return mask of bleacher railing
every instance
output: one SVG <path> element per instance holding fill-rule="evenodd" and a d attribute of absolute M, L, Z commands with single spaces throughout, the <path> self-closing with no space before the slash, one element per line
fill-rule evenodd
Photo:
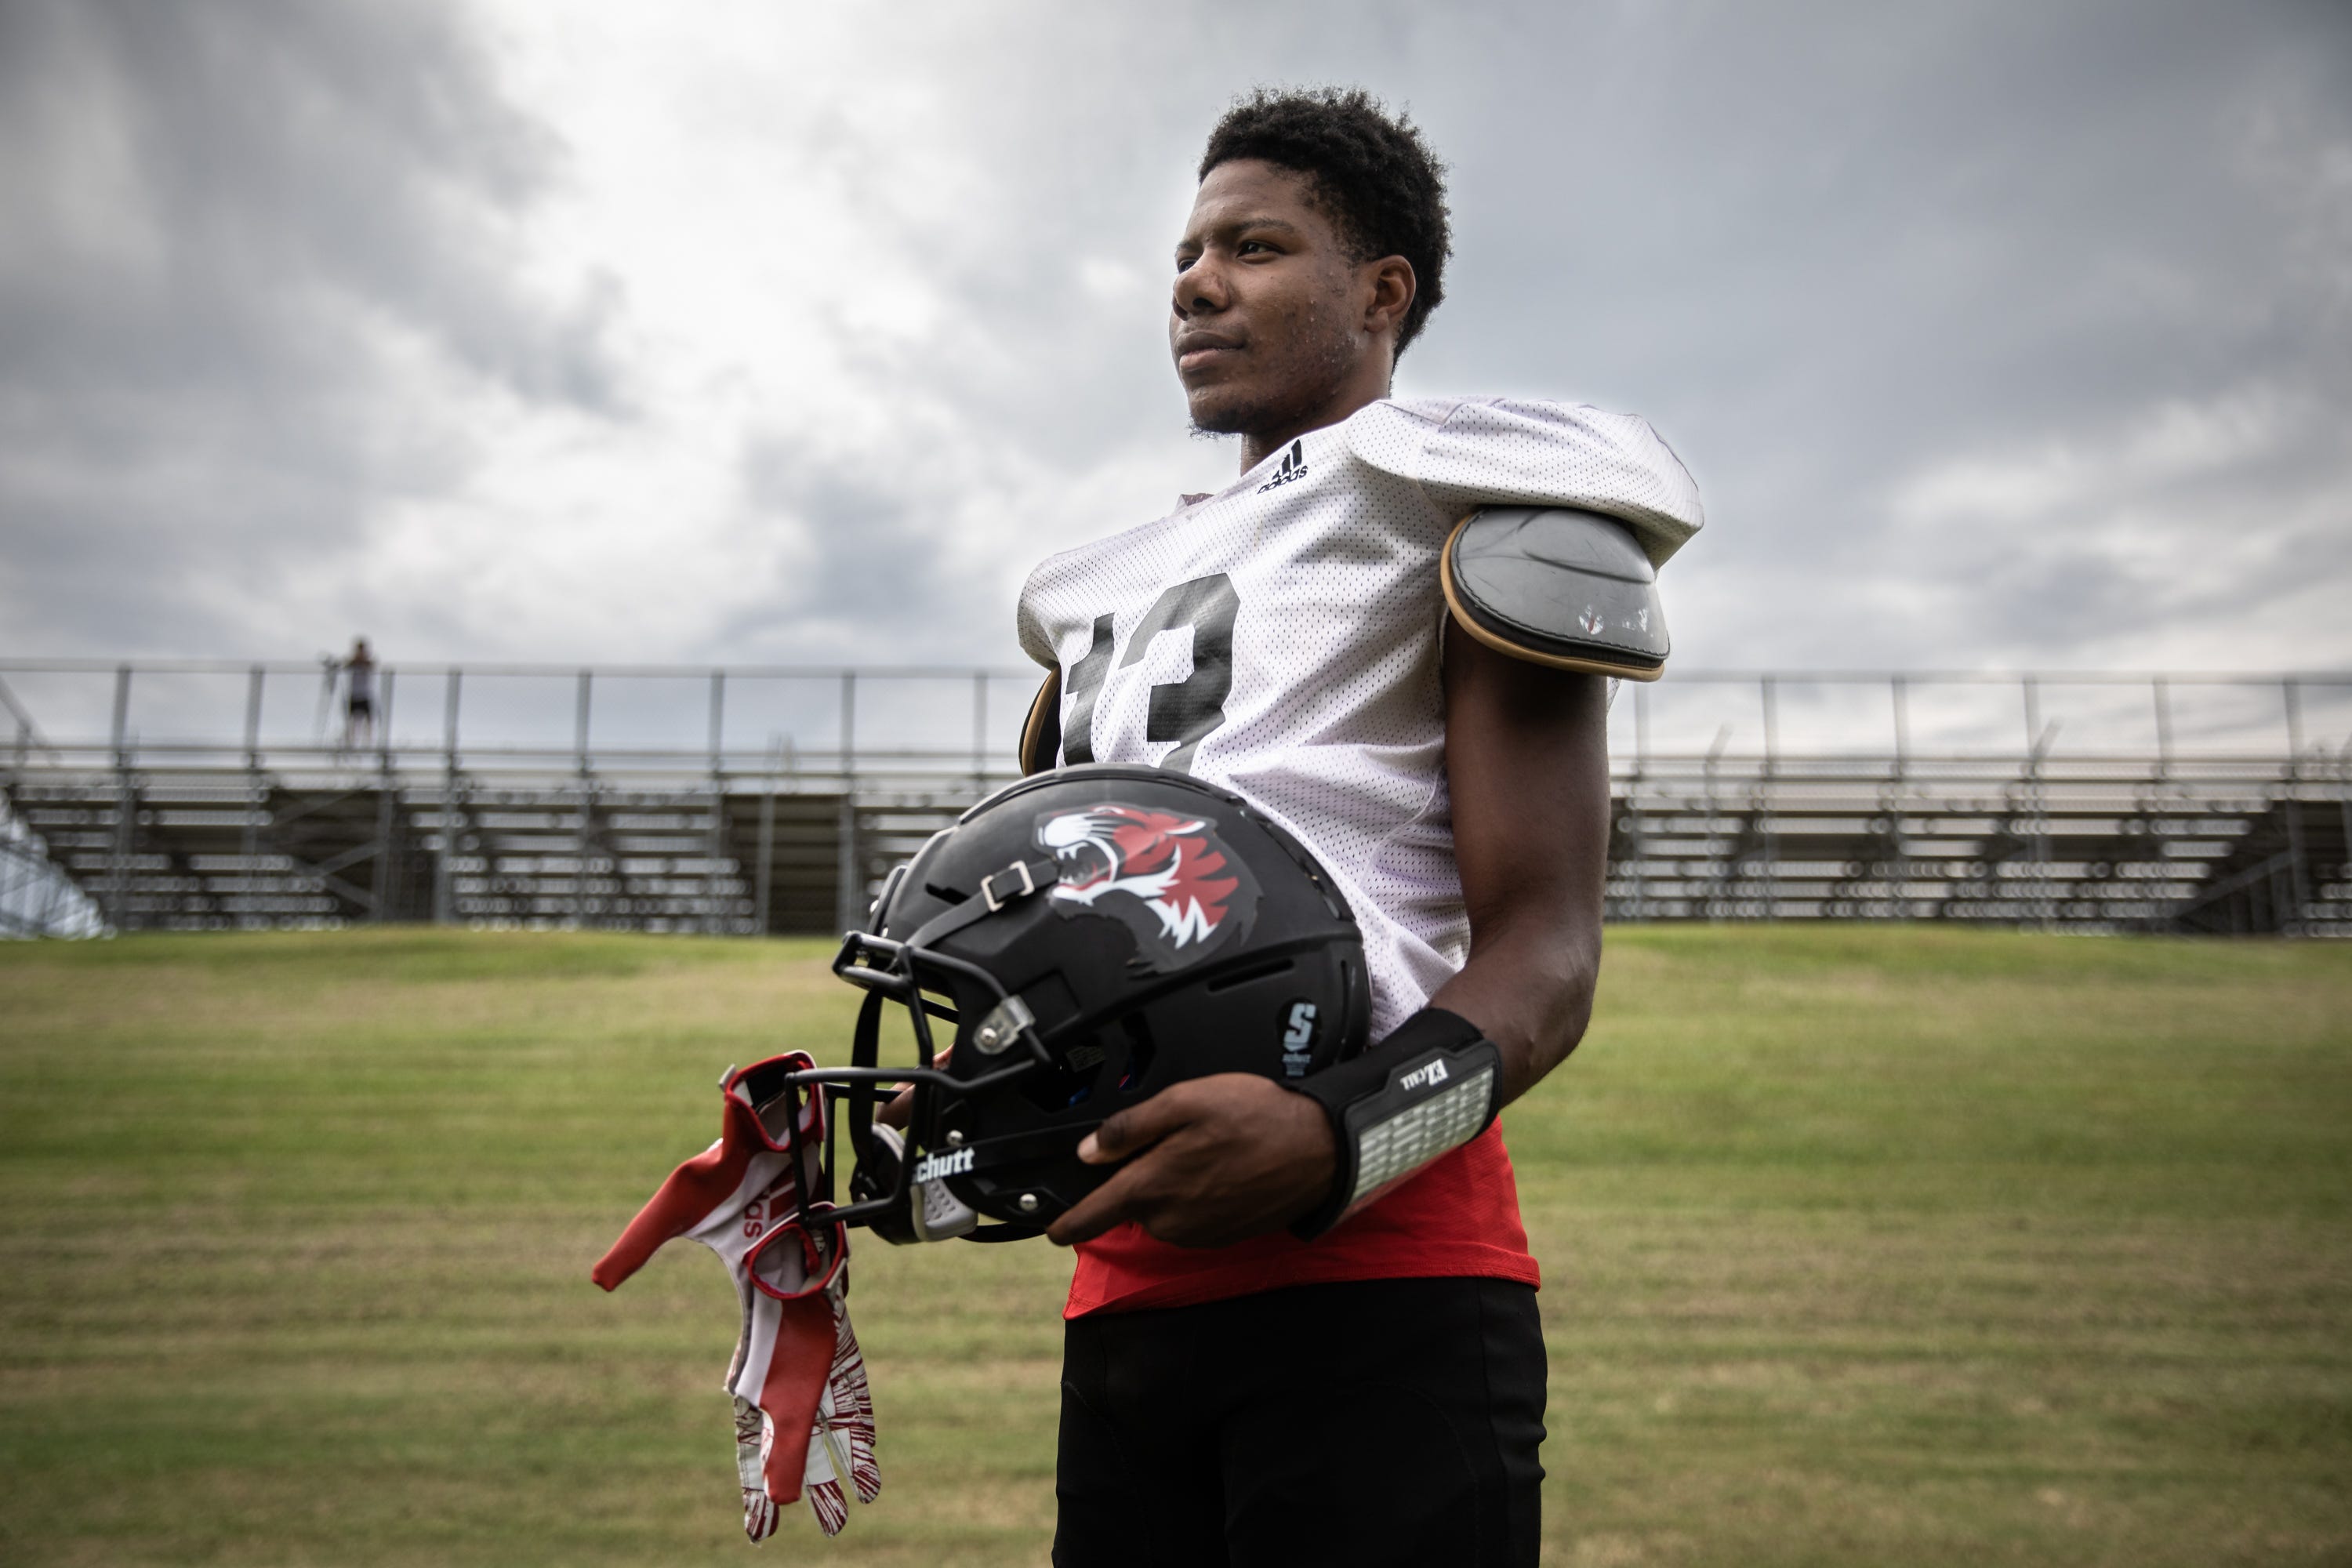
<path fill-rule="evenodd" d="M 350 667 L 327 657 L 312 661 L 0 659 L 0 929 L 58 929 L 59 876 L 89 892 L 89 852 L 71 857 L 28 827 L 24 801 L 82 790 L 116 832 L 114 896 L 120 903 L 142 790 L 158 779 L 246 778 L 258 799 L 262 782 L 389 786 L 446 802 L 471 789 L 625 790 L 836 796 L 845 802 L 840 910 L 850 912 L 868 868 L 857 811 L 888 805 L 948 809 L 1013 776 L 1014 742 L 1040 672 L 1001 668 L 379 663 L 373 667 L 372 713 L 352 713 Z M 2030 794 L 2077 779 L 2116 787 L 2207 783 L 2205 800 L 2233 810 L 2289 787 L 2307 805 L 2332 796 L 2352 839 L 2352 672 L 1675 671 L 1660 683 L 1620 688 L 1610 718 L 1612 773 L 1636 832 L 1618 836 L 1621 857 L 1651 853 L 1641 830 L 1662 811 L 1741 817 L 1682 858 L 1718 857 L 1732 869 L 1767 865 L 1782 884 L 1777 816 L 1809 779 L 1851 787 L 1922 780 Z M 442 881 L 467 872 L 454 826 L 426 809 L 411 837 L 435 855 Z M 1705 899 L 1656 902 L 1642 880 L 1639 909 L 1720 913 Z M 1903 795 L 1893 809 L 1942 810 L 1927 789 Z M 457 905 L 445 886 L 433 907 L 446 917 Z M 711 855 L 722 854 L 714 803 Z M 742 897 L 768 901 L 765 881 Z"/>
<path fill-rule="evenodd" d="M 726 762 L 739 757 L 756 766 L 781 745 L 820 773 L 855 773 L 876 763 L 951 775 L 1005 769 L 1039 671 L 1003 668 L 383 663 L 376 667 L 373 724 L 355 737 L 346 716 L 347 668 L 338 661 L 110 660 L 0 658 L 0 749 L 27 763 L 216 762 L 266 757 L 462 756 L 535 763 Z M 1622 770 L 1654 757 L 1875 757 L 1886 759 L 2102 756 L 2161 764 L 2205 755 L 2339 763 L 2352 746 L 2352 672 L 1676 671 L 1654 686 L 1625 684 L 1612 708 L 1612 757 Z"/>

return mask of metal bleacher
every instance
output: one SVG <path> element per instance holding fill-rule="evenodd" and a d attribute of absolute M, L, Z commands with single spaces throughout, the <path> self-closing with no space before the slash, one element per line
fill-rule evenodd
<path fill-rule="evenodd" d="M 1619 754 L 1609 897 L 1612 917 L 1635 919 L 1903 919 L 2099 931 L 2134 930 L 2201 933 L 2351 934 L 2352 681 L 2342 676 L 1906 675 L 1698 677 L 1698 684 L 1746 689 L 1760 747 L 1734 753 L 1735 725 L 1724 726 L 1704 753 L 1653 748 L 1638 731 L 1632 758 Z M 1781 717 L 1792 690 L 1813 698 L 1811 733 L 1796 747 L 1782 743 Z M 1845 696 L 1843 723 L 1821 724 L 1825 690 Z M 2346 739 L 2334 747 L 2314 742 L 2315 720 Z M 1928 743 L 1916 735 L 1922 709 L 1935 714 Z M 2063 745 L 2070 719 L 2084 742 Z M 2001 745 L 2004 706 L 2014 740 Z"/>
<path fill-rule="evenodd" d="M 0 931 L 26 934 L 411 921 L 757 933 L 836 931 L 857 916 L 886 868 L 1013 772 L 1013 740 L 1034 673 L 989 670 L 383 666 L 372 730 L 348 732 L 329 665 L 0 660 Z M 2352 676 L 1675 674 L 1655 687 L 1625 686 L 1612 708 L 1612 918 L 1623 920 L 1906 919 L 2075 930 L 2352 935 Z"/>

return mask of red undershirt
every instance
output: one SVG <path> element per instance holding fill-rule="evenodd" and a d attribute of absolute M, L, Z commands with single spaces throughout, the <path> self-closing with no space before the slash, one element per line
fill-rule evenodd
<path fill-rule="evenodd" d="M 1196 1304 L 1295 1285 L 1402 1278 L 1487 1277 L 1538 1285 L 1539 1273 L 1520 1219 L 1515 1179 L 1497 1121 L 1471 1142 L 1448 1153 L 1377 1203 L 1309 1244 L 1280 1231 L 1220 1248 L 1184 1248 L 1154 1240 L 1134 1223 L 1124 1224 L 1092 1242 L 1080 1245 L 1065 1316 Z"/>

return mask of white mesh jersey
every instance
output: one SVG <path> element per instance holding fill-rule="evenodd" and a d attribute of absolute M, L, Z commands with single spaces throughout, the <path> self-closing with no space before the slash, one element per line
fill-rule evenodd
<path fill-rule="evenodd" d="M 1695 482 L 1645 421 L 1579 405 L 1482 399 L 1378 402 L 1273 454 L 1223 492 L 1185 505 L 1165 518 L 1047 559 L 1032 574 L 1019 599 L 1018 631 L 1025 653 L 1062 672 L 1061 763 L 1124 762 L 1173 767 L 1240 793 L 1309 845 L 1348 897 L 1365 936 L 1376 1039 L 1420 1007 L 1466 957 L 1468 927 L 1454 855 L 1444 767 L 1439 551 L 1459 518 L 1484 504 L 1565 505 L 1620 518 L 1660 563 L 1702 526 Z"/>

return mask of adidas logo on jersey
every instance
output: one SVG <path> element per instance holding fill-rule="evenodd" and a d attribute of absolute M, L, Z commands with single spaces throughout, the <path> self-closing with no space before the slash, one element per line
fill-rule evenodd
<path fill-rule="evenodd" d="M 1307 468 L 1303 451 L 1303 441 L 1294 441 L 1292 447 L 1286 453 L 1276 473 L 1265 482 L 1257 488 L 1257 493 L 1264 493 L 1304 477 Z"/>

